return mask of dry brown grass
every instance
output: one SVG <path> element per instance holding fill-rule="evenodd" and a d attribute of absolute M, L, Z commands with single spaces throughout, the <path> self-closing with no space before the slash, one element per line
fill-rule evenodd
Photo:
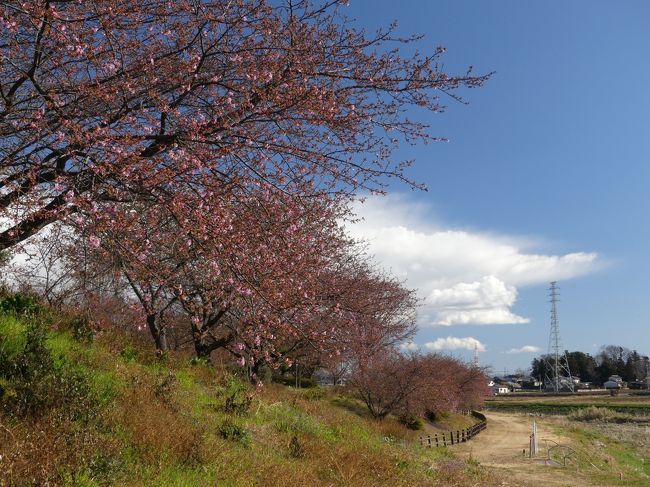
<path fill-rule="evenodd" d="M 28 422 L 26 421 L 11 425 L 7 422 L 0 424 L 0 485 L 7 486 L 37 485 L 42 486 L 61 485 L 64 480 L 61 473 L 80 470 L 97 461 L 101 455 L 104 459 L 118 455 L 120 447 L 119 442 L 94 430 L 81 427 L 73 422 L 59 420 L 52 414 Z"/>
<path fill-rule="evenodd" d="M 161 462 L 176 462 L 189 465 L 201 463 L 202 431 L 176 407 L 173 398 L 174 391 L 166 390 L 165 384 L 142 375 L 138 380 L 125 390 L 118 404 L 111 413 L 112 423 L 121 425 L 128 436 L 129 443 L 133 444 L 144 462 L 151 465 L 162 466 Z"/>

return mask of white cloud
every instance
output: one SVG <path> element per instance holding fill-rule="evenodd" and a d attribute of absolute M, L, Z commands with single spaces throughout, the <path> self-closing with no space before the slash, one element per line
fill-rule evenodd
<path fill-rule="evenodd" d="M 448 326 L 456 324 L 492 324 L 496 323 L 511 324 L 527 323 L 529 320 L 511 312 L 510 307 L 516 302 L 517 290 L 513 286 L 509 286 L 493 276 L 485 276 L 481 280 L 470 283 L 461 282 L 451 287 L 442 289 L 434 289 L 429 295 L 426 301 L 428 306 L 436 310 L 437 318 L 437 324 Z"/>
<path fill-rule="evenodd" d="M 425 343 L 425 347 L 431 350 L 437 351 L 444 350 L 459 350 L 463 349 L 468 350 L 477 350 L 480 352 L 486 351 L 486 347 L 478 340 L 472 337 L 466 337 L 462 338 L 449 336 L 445 338 L 439 338 L 431 342 Z"/>
<path fill-rule="evenodd" d="M 511 354 L 532 353 L 537 353 L 541 351 L 540 347 L 531 345 L 525 345 L 519 348 L 513 348 L 506 352 L 506 353 Z"/>
<path fill-rule="evenodd" d="M 560 255 L 547 255 L 529 251 L 536 243 L 525 238 L 448 228 L 433 221 L 430 208 L 420 203 L 414 203 L 397 194 L 386 197 L 369 197 L 364 204 L 355 204 L 355 212 L 364 219 L 347 227 L 353 237 L 367 241 L 370 252 L 378 262 L 406 281 L 406 285 L 417 289 L 423 300 L 419 321 L 424 326 L 446 326 L 462 324 L 486 325 L 527 323 L 528 319 L 513 313 L 512 308 L 516 301 L 518 287 L 540 284 L 553 280 L 566 280 L 592 272 L 601 264 L 597 254 L 592 252 L 577 252 Z"/>
<path fill-rule="evenodd" d="M 400 345 L 400 347 L 402 350 L 409 351 L 415 351 L 419 349 L 419 345 L 413 342 L 408 342 Z"/>

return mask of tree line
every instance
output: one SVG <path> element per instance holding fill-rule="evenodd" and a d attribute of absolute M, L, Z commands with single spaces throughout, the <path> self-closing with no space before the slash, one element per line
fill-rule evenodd
<path fill-rule="evenodd" d="M 602 384 L 607 381 L 610 376 L 617 375 L 627 382 L 645 380 L 650 374 L 650 357 L 641 354 L 635 350 L 631 350 L 625 347 L 614 345 L 601 346 L 600 351 L 594 356 L 581 351 L 565 352 L 572 376 L 579 377 L 582 382 L 589 382 L 595 384 Z M 552 371 L 548 366 L 547 356 L 541 356 L 532 360 L 531 368 L 533 376 L 542 380 L 546 377 L 547 371 L 552 377 Z"/>

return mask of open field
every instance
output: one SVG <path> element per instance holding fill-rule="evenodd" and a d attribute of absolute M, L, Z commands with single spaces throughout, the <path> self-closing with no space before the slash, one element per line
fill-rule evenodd
<path fill-rule="evenodd" d="M 650 415 L 650 395 L 635 393 L 622 393 L 617 396 L 598 394 L 581 393 L 570 395 L 548 395 L 544 394 L 520 396 L 516 394 L 499 396 L 486 400 L 486 408 L 493 411 L 516 411 L 534 413 L 559 414 L 567 414 L 589 406 L 604 407 L 619 412 L 640 415 Z"/>

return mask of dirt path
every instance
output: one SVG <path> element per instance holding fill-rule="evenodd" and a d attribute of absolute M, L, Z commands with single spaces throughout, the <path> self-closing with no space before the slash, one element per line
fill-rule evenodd
<path fill-rule="evenodd" d="M 539 438 L 566 444 L 568 439 L 559 437 L 551 430 L 551 419 L 527 416 L 522 414 L 490 412 L 486 413 L 488 427 L 471 441 L 452 447 L 457 454 L 466 458 L 472 458 L 487 466 L 497 468 L 501 471 L 507 471 L 513 485 L 541 485 L 545 487 L 574 486 L 594 485 L 573 470 L 544 465 L 541 460 L 546 456 L 545 441 L 539 440 L 540 452 L 538 456 L 539 460 L 532 460 L 523 454 L 524 449 L 528 455 L 529 437 L 532 431 L 533 418 L 537 424 Z"/>
<path fill-rule="evenodd" d="M 528 453 L 529 443 L 529 436 L 532 431 L 533 418 L 525 415 L 517 415 L 510 413 L 498 413 L 494 412 L 485 414 L 488 420 L 488 427 L 480 434 L 469 442 L 458 445 L 457 451 L 470 455 L 484 465 L 502 465 L 520 461 L 523 457 L 523 449 Z M 559 440 L 545 424 L 539 418 L 535 418 L 538 428 L 538 433 L 541 438 L 548 438 L 557 441 Z M 540 442 L 541 449 L 544 442 Z"/>

